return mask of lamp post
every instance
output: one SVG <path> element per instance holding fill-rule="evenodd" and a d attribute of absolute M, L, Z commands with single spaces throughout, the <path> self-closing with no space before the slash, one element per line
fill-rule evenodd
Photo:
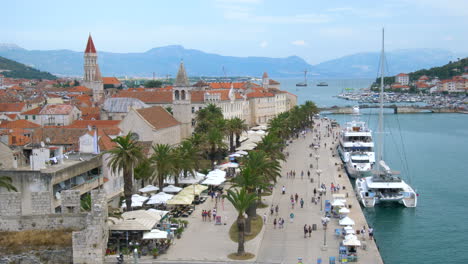
<path fill-rule="evenodd" d="M 319 161 L 318 163 L 320 156 L 321 155 L 316 155 L 315 158 L 317 163 L 316 168 L 318 172 L 319 170 Z M 318 182 L 318 186 L 320 189 L 320 178 L 319 176 Z"/>
<path fill-rule="evenodd" d="M 321 204 L 320 211 L 324 210 L 323 209 L 322 200 L 323 200 L 322 196 L 322 192 L 320 186 L 320 176 L 322 172 L 322 170 L 318 169 L 316 170 L 318 177 L 319 186 L 320 194 L 320 206 Z"/>

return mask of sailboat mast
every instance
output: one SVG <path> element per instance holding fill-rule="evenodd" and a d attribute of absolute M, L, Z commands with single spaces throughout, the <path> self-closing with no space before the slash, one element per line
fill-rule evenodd
<path fill-rule="evenodd" d="M 380 161 L 382 160 L 383 152 L 383 108 L 384 98 L 383 100 L 384 92 L 384 64 L 385 66 L 384 59 L 384 29 L 382 29 L 382 40 L 381 63 L 380 67 L 381 71 L 381 72 L 380 95 L 379 100 L 380 105 L 379 110 L 378 135 L 378 145 L 377 160 L 376 158 L 377 164 L 377 171 L 380 171 Z"/>

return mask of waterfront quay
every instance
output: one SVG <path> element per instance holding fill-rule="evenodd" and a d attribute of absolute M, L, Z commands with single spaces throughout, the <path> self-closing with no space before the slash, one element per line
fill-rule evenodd
<path fill-rule="evenodd" d="M 202 205 L 197 206 L 195 212 L 188 217 L 189 227 L 181 239 L 177 239 L 168 252 L 157 259 L 142 256 L 137 263 L 250 263 L 293 264 L 298 263 L 298 258 L 302 258 L 303 263 L 317 263 L 317 259 L 322 259 L 322 263 L 329 263 L 329 257 L 334 257 L 339 264 L 339 247 L 344 237 L 335 235 L 335 229 L 341 229 L 338 218 L 331 218 L 325 231 L 321 222 L 325 214 L 324 200 L 333 201 L 333 195 L 330 191 L 330 184 L 340 185 L 341 189 L 337 194 L 343 194 L 350 209 L 349 217 L 355 221 L 354 229 L 359 230 L 364 226 L 368 229 L 368 225 L 356 197 L 349 179 L 344 170 L 341 169 L 341 161 L 336 153 L 336 142 L 332 135 L 338 133 L 339 128 L 333 128 L 333 132 L 327 137 L 327 125 L 331 126 L 330 120 L 316 120 L 317 133 L 310 131 L 288 142 L 288 146 L 283 151 L 288 154 L 286 159 L 282 164 L 282 176 L 277 182 L 273 189 L 272 195 L 263 197 L 262 202 L 269 206 L 256 210 L 260 218 L 266 216 L 266 222 L 257 237 L 245 243 L 245 250 L 256 255 L 253 259 L 238 261 L 231 260 L 227 256 L 236 250 L 237 244 L 229 239 L 229 229 L 236 219 L 236 211 L 229 202 L 225 201 L 223 206 L 210 199 Z M 364 238 L 358 234 L 358 238 L 364 246 L 357 249 L 358 263 L 373 264 L 383 264 L 380 254 L 375 242 L 366 233 Z M 215 222 L 202 222 L 201 211 L 211 209 L 217 206 L 223 225 L 215 225 Z M 314 189 L 319 190 L 319 184 L 324 183 L 327 187 L 327 191 L 322 197 L 322 204 L 311 202 L 314 195 Z M 296 194 L 305 201 L 302 209 L 299 201 L 292 209 L 290 197 Z M 304 237 L 303 229 L 304 225 L 314 225 L 318 228 L 311 232 L 311 237 Z M 285 219 L 283 229 L 273 223 L 276 217 L 277 223 L 280 217 Z M 278 206 L 278 214 L 270 215 L 270 208 Z M 115 256 L 106 259 L 106 263 L 115 263 Z M 311 148 L 310 144 L 320 142 L 320 148 Z M 296 171 L 296 177 L 290 177 L 286 175 L 291 171 Z M 290 213 L 294 213 L 294 220 L 290 220 Z M 281 194 L 284 185 L 285 195 Z M 130 257 L 125 261 L 134 261 Z M 306 172 L 310 171 L 310 179 Z M 300 177 L 303 170 L 305 175 Z"/>

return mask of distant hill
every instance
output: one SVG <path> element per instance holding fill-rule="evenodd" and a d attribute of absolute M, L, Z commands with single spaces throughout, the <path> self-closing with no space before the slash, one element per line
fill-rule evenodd
<path fill-rule="evenodd" d="M 47 72 L 40 71 L 36 69 L 17 62 L 12 60 L 7 59 L 3 57 L 0 57 L 0 73 L 6 77 L 14 78 L 37 79 L 50 79 L 48 80 L 56 79 L 57 77 Z"/>
<path fill-rule="evenodd" d="M 307 69 L 312 74 L 311 79 L 330 78 L 376 78 L 379 61 L 379 52 L 360 53 L 342 57 L 315 65 L 311 65 L 301 58 L 296 56 L 281 58 L 255 57 L 237 57 L 206 53 L 198 50 L 188 49 L 178 45 L 167 46 L 155 48 L 141 53 L 113 53 L 99 51 L 99 65 L 104 76 L 131 76 L 150 77 L 155 73 L 160 77 L 170 73 L 174 77 L 177 71 L 180 60 L 184 60 L 189 76 L 224 76 L 223 66 L 228 76 L 261 76 L 264 71 L 268 72 L 271 77 L 302 77 L 303 70 Z M 27 50 L 15 45 L 0 44 L 0 55 L 58 75 L 77 76 L 83 76 L 83 53 L 69 50 Z M 398 50 L 386 53 L 389 69 L 389 75 L 442 65 L 463 56 L 446 50 L 438 49 L 410 49 L 408 50 Z"/>
<path fill-rule="evenodd" d="M 458 60 L 458 59 L 440 67 L 435 67 L 428 69 L 424 69 L 409 73 L 410 77 L 410 80 L 416 80 L 420 77 L 424 75 L 431 77 L 438 77 L 442 80 L 445 79 L 449 79 L 454 76 L 460 75 L 465 72 L 465 68 L 468 68 L 468 57 Z"/>
<path fill-rule="evenodd" d="M 408 73 L 416 70 L 443 65 L 450 61 L 454 61 L 467 55 L 468 54 L 460 54 L 441 49 L 405 49 L 386 52 L 386 64 L 385 75 L 389 76 L 401 73 Z M 380 52 L 368 52 L 355 54 L 324 62 L 313 67 L 320 73 L 325 73 L 330 76 L 348 78 L 375 78 L 378 74 L 380 56 Z"/>

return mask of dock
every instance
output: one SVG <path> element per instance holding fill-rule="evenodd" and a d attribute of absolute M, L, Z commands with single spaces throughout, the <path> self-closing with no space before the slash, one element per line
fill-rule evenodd
<path fill-rule="evenodd" d="M 426 113 L 463 113 L 464 111 L 459 109 L 448 107 L 436 107 L 428 106 L 406 105 L 385 105 L 384 108 L 393 109 L 394 114 L 403 114 Z M 353 114 L 353 107 L 349 106 L 334 106 L 332 107 L 325 107 L 319 108 L 319 111 L 323 113 L 340 114 Z M 362 109 L 379 108 L 379 105 L 359 105 L 359 108 Z"/>

